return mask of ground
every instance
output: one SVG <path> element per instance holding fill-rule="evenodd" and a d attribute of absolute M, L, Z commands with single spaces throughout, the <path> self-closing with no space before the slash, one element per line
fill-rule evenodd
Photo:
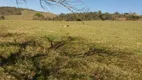
<path fill-rule="evenodd" d="M 141 28 L 142 22 L 140 21 L 85 21 L 85 25 L 80 22 L 76 22 L 74 21 L 70 22 L 60 21 L 45 21 L 23 20 L 0 20 L 0 27 L 1 30 L 0 35 L 0 72 L 2 75 L 0 76 L 2 80 L 7 79 L 13 80 L 18 79 L 33 79 L 44 80 L 42 79 L 57 80 L 142 80 L 142 68 L 141 70 L 142 62 L 142 26 Z M 65 25 L 69 25 L 69 27 L 64 27 Z"/>

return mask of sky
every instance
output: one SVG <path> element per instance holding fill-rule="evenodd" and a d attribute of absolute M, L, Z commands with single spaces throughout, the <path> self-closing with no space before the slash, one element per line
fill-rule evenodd
<path fill-rule="evenodd" d="M 79 9 L 83 8 L 84 10 L 82 11 L 93 11 L 91 12 L 101 10 L 103 12 L 108 12 L 113 13 L 117 11 L 121 13 L 128 12 L 135 12 L 139 14 L 142 14 L 142 0 L 78 0 L 78 3 L 74 4 L 73 6 Z M 45 9 L 41 8 L 40 3 L 39 5 L 39 0 L 27 0 L 27 4 L 23 3 L 21 3 L 17 6 L 19 7 L 33 9 L 38 11 L 42 11 L 51 12 L 57 14 L 64 13 L 68 13 L 71 12 L 67 9 L 59 5 L 53 6 L 45 6 Z M 8 6 L 17 7 L 16 0 L 0 0 L 0 6 Z"/>

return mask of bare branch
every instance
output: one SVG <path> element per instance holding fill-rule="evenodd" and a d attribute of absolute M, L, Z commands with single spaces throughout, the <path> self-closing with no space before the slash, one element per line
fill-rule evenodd
<path fill-rule="evenodd" d="M 77 15 L 74 11 L 74 10 L 78 10 L 80 9 L 76 9 L 71 5 L 75 2 L 78 3 L 76 2 L 81 2 L 81 0 L 39 0 L 40 4 L 40 5 L 44 10 L 45 8 L 43 4 L 43 3 L 49 6 L 53 5 L 57 5 L 58 4 L 66 8 L 74 14 L 76 18 L 78 18 L 83 22 L 81 23 L 85 24 L 84 21 L 81 20 L 80 16 Z M 19 3 L 20 4 L 21 1 L 27 3 L 27 0 L 16 0 L 17 7 Z"/>

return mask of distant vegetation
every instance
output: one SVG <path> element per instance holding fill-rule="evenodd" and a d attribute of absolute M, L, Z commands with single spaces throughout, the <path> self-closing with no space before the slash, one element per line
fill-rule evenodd
<path fill-rule="evenodd" d="M 75 14 L 79 16 L 79 18 L 72 13 L 70 13 L 66 14 L 62 13 L 59 15 L 58 16 L 52 13 L 44 12 L 35 11 L 30 9 L 17 8 L 13 7 L 0 7 L 0 14 L 1 16 L 0 19 L 2 19 L 1 17 L 3 16 L 6 18 L 4 19 L 20 20 L 18 19 L 23 20 L 52 20 L 67 21 L 78 21 L 85 20 L 83 21 L 99 20 L 115 20 L 119 21 L 134 20 L 142 20 L 142 15 L 138 15 L 137 13 L 118 13 L 120 12 L 111 13 L 105 12 L 107 13 L 102 13 L 101 11 L 91 12 L 75 13 Z"/>
<path fill-rule="evenodd" d="M 38 12 L 34 14 L 33 19 L 34 20 L 51 20 L 54 19 L 47 16 L 46 18 L 42 13 Z"/>
<path fill-rule="evenodd" d="M 116 20 L 120 21 L 131 20 L 138 20 L 142 19 L 142 15 L 139 15 L 135 13 L 118 13 L 120 12 L 111 13 L 105 12 L 107 13 L 103 13 L 100 11 L 96 11 L 98 12 L 90 12 L 78 13 L 74 13 L 76 14 L 81 18 L 78 18 L 73 14 L 72 13 L 66 14 L 63 13 L 58 16 L 54 18 L 54 20 L 58 20 L 73 21 L 77 21 L 84 20 L 88 21 L 93 20 Z"/>
<path fill-rule="evenodd" d="M 9 7 L 0 7 L 0 15 L 21 15 L 21 11 L 22 9 L 21 8 Z"/>
<path fill-rule="evenodd" d="M 36 14 L 35 12 L 35 16 L 34 14 L 33 20 L 44 20 L 44 15 L 38 12 Z"/>

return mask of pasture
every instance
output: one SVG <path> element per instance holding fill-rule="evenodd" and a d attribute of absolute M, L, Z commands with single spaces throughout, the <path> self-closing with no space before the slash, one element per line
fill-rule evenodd
<path fill-rule="evenodd" d="M 58 21 L 45 21 L 23 20 L 1 20 L 0 23 L 0 79 L 2 80 L 6 79 L 7 80 L 14 80 L 19 79 L 21 80 L 26 79 L 31 80 L 29 79 L 47 80 L 45 79 L 52 80 L 141 80 L 142 78 L 142 68 L 141 70 L 142 64 L 142 21 L 85 21 L 85 26 L 80 22 L 71 21 L 73 22 Z M 63 26 L 68 25 L 68 28 Z"/>

